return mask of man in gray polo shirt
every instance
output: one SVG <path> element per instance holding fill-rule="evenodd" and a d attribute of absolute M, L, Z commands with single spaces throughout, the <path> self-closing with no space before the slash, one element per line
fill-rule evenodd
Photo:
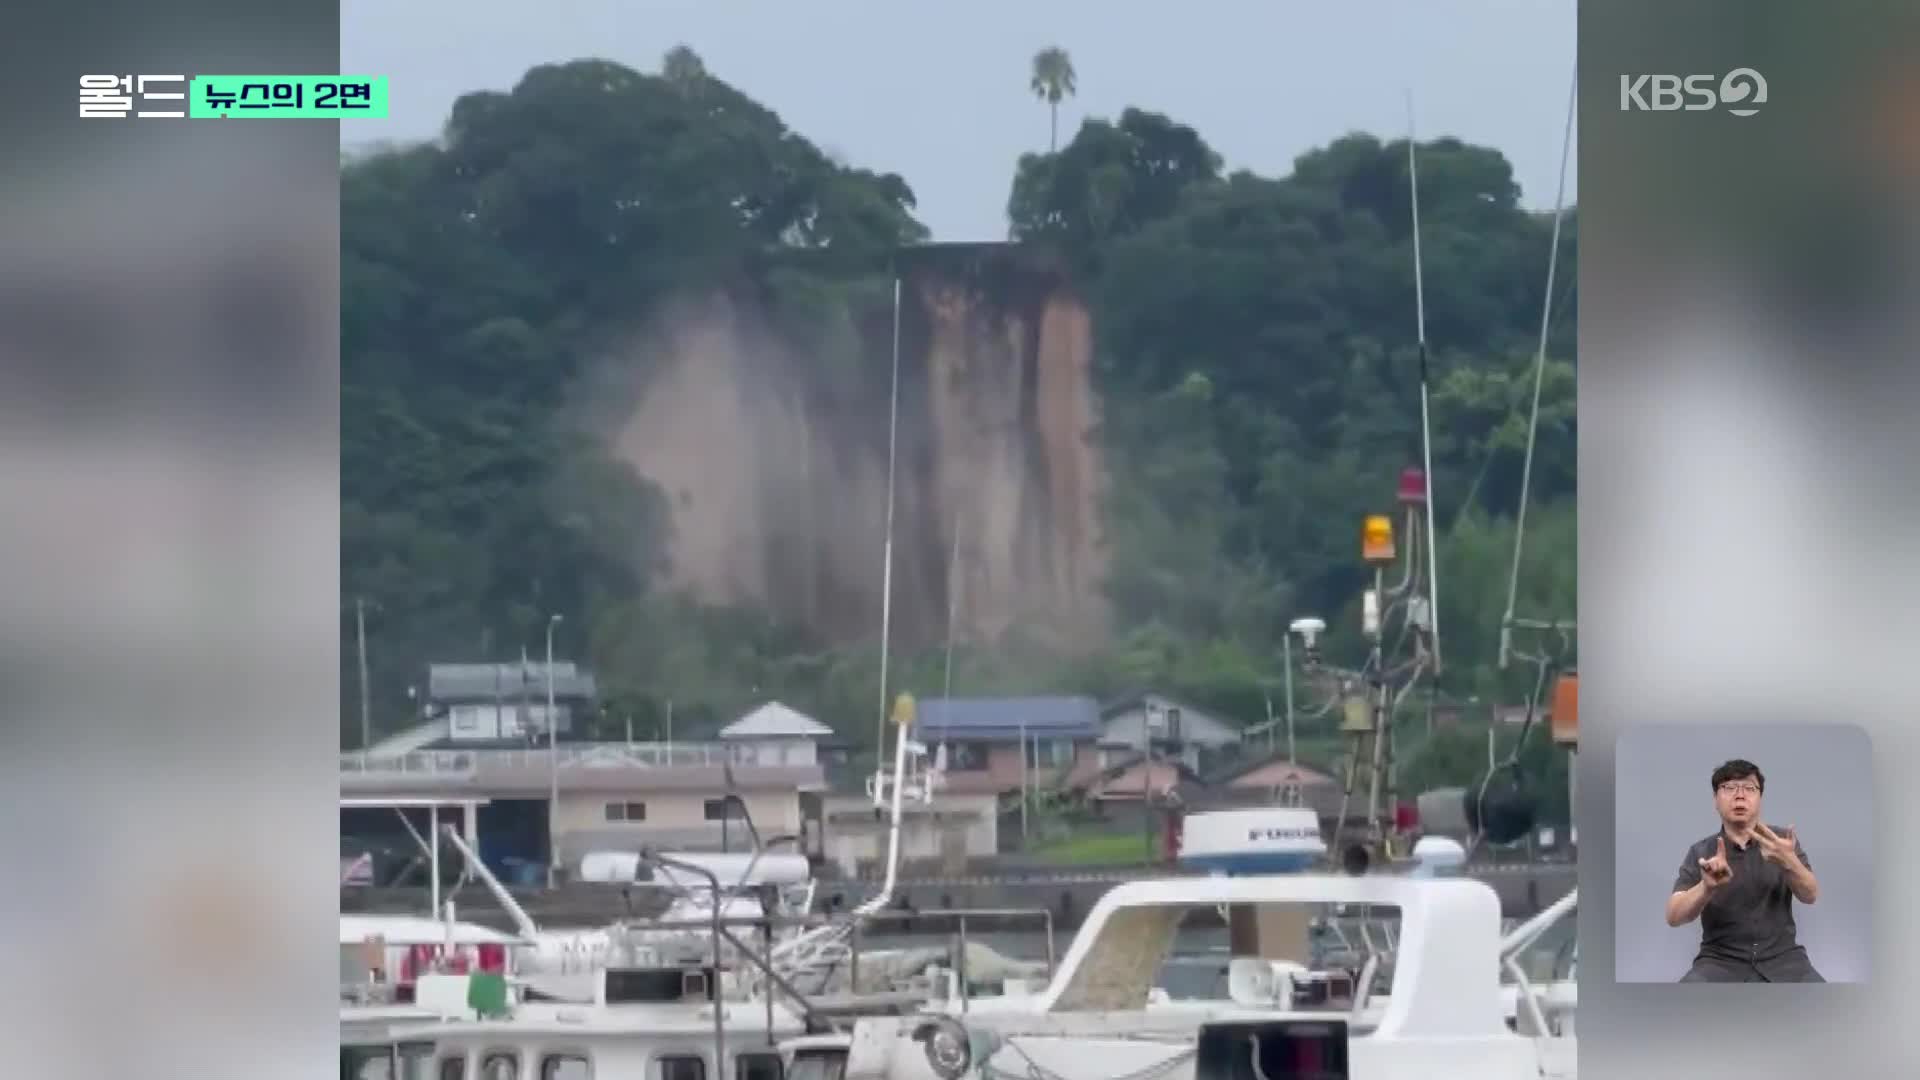
<path fill-rule="evenodd" d="M 1710 778 L 1721 829 L 1690 846 L 1682 862 L 1665 911 L 1668 924 L 1677 928 L 1697 918 L 1701 921 L 1701 945 L 1692 966 L 1680 982 L 1824 982 L 1797 940 L 1792 907 L 1795 900 L 1810 905 L 1818 899 L 1818 883 L 1791 827 L 1776 830 L 1761 822 L 1760 811 L 1765 782 L 1758 766 L 1736 758 L 1715 769 Z"/>

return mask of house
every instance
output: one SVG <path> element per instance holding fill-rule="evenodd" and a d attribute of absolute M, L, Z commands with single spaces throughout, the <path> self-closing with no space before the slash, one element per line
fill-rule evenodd
<path fill-rule="evenodd" d="M 1209 791 L 1199 774 L 1178 758 L 1166 758 L 1155 752 L 1150 761 L 1136 751 L 1130 758 L 1117 760 L 1083 782 L 1079 787 L 1087 801 L 1106 813 L 1116 806 L 1131 804 L 1137 807 L 1146 797 L 1155 806 L 1206 801 Z"/>
<path fill-rule="evenodd" d="M 1101 708 L 1102 732 L 1098 742 L 1103 768 L 1138 757 L 1150 732 L 1158 756 L 1166 753 L 1178 757 L 1189 770 L 1200 771 L 1203 760 L 1237 747 L 1242 740 L 1239 728 L 1215 716 L 1181 702 L 1154 693 L 1135 693 L 1110 702 Z"/>
<path fill-rule="evenodd" d="M 631 777 L 620 791 L 603 790 L 596 801 L 584 799 L 570 807 L 564 795 L 559 816 L 563 847 L 574 857 L 588 850 L 636 850 L 642 846 L 688 850 L 745 850 L 751 842 L 748 824 L 764 839 L 780 835 L 799 836 L 801 851 L 820 853 L 821 802 L 826 786 L 817 743 L 833 736 L 833 728 L 778 701 L 761 704 L 719 730 L 719 743 L 654 744 L 663 761 L 654 772 Z M 626 744 L 609 745 L 608 753 L 618 753 Z"/>
<path fill-rule="evenodd" d="M 744 850 L 749 844 L 748 819 L 761 836 L 799 835 L 803 851 L 818 855 L 821 836 L 820 798 L 826 783 L 814 741 L 831 729 L 776 702 L 763 705 L 726 728 L 718 742 L 633 743 L 562 740 L 552 749 L 536 735 L 545 719 L 543 699 L 531 728 L 521 720 L 516 701 L 471 701 L 497 681 L 519 680 L 521 665 L 496 665 L 497 672 L 460 665 L 429 687 L 448 713 L 368 750 L 341 754 L 341 794 L 362 799 L 459 800 L 478 806 L 471 828 L 489 865 L 557 859 L 570 868 L 589 852 L 653 847 L 676 850 Z M 343 811 L 342 833 L 401 832 L 391 812 Z M 574 707 L 591 699 L 591 676 L 554 665 L 556 707 L 565 688 Z M 562 731 L 569 714 L 557 707 Z"/>
<path fill-rule="evenodd" d="M 1278 801 L 1292 797 L 1330 789 L 1337 792 L 1341 789 L 1339 781 L 1325 772 L 1289 760 L 1281 753 L 1245 761 L 1223 776 L 1216 778 L 1216 783 L 1229 789 L 1255 792 Z"/>
<path fill-rule="evenodd" d="M 1243 761 L 1209 778 L 1209 803 L 1220 806 L 1300 805 L 1314 808 L 1324 819 L 1338 817 L 1344 792 L 1340 780 L 1314 768 L 1291 761 L 1281 752 Z"/>
<path fill-rule="evenodd" d="M 598 695 L 594 677 L 571 662 L 554 662 L 550 675 L 545 662 L 523 661 L 516 663 L 430 664 L 423 711 L 429 718 L 445 721 L 445 741 L 450 745 L 473 745 L 490 742 L 528 742 L 549 732 L 547 715 L 550 679 L 554 707 L 554 731 L 571 735 L 576 717 L 590 712 Z"/>
<path fill-rule="evenodd" d="M 1005 794 L 1033 786 L 1057 786 L 1069 778 L 1099 770 L 1097 745 L 1103 731 L 1098 704 L 1090 697 L 1043 696 L 1029 697 L 931 699 L 920 703 L 916 723 L 916 738 L 945 757 L 945 794 Z"/>
<path fill-rule="evenodd" d="M 764 704 L 719 730 L 719 739 L 730 747 L 731 759 L 736 764 L 812 767 L 820 762 L 819 742 L 835 736 L 832 728 L 775 700 Z"/>

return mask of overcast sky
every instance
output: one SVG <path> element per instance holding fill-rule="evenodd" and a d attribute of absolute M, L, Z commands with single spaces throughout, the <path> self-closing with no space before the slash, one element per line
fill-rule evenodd
<path fill-rule="evenodd" d="M 671 46 L 689 44 L 715 73 L 779 114 L 787 125 L 848 163 L 903 175 L 919 198 L 918 215 L 939 240 L 1004 239 L 1006 199 L 1017 155 L 1047 146 L 1048 114 L 1027 88 L 1032 53 L 1054 43 L 1070 52 L 1080 92 L 1061 107 L 1061 142 L 1088 116 L 1114 117 L 1128 105 L 1163 112 L 1193 127 L 1235 168 L 1283 176 L 1296 156 L 1356 129 L 1391 139 L 1406 133 L 1409 89 L 1420 139 L 1449 135 L 1498 149 L 1512 162 L 1527 206 L 1553 207 L 1575 50 L 1575 0 L 975 0 L 966 3 L 854 0 L 342 0 L 342 73 L 389 77 L 390 119 L 341 122 L 344 144 L 437 136 L 455 98 L 473 90 L 508 90 L 533 65 L 589 57 L 609 58 L 651 73 Z M 1574 202 L 1576 162 L 1569 158 L 1566 199 Z"/>

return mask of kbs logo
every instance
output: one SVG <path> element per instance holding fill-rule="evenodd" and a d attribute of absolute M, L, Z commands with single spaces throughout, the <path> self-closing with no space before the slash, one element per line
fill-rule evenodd
<path fill-rule="evenodd" d="M 1743 117 L 1755 115 L 1768 98 L 1768 83 L 1756 69 L 1742 67 L 1722 75 L 1620 75 L 1620 107 L 1622 111 L 1705 111 L 1724 107 L 1731 115 Z"/>

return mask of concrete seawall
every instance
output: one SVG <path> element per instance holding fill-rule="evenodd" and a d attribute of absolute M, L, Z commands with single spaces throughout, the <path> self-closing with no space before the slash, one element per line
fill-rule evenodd
<path fill-rule="evenodd" d="M 901 882 L 896 890 L 903 908 L 931 915 L 945 909 L 1042 909 L 1050 913 L 1057 928 L 1073 928 L 1096 901 L 1117 882 L 1150 875 L 1136 870 L 991 877 L 910 880 Z M 512 890 L 517 901 L 540 925 L 601 925 L 624 918 L 645 918 L 657 914 L 665 904 L 664 894 L 650 887 L 576 884 L 553 890 Z M 1530 917 L 1566 894 L 1576 885 L 1576 869 L 1571 863 L 1479 868 L 1470 875 L 1490 884 L 1500 896 L 1504 916 L 1515 918 Z M 341 892 L 342 912 L 422 913 L 431 903 L 425 888 L 380 889 L 344 888 Z M 485 888 L 470 884 L 453 897 L 460 918 L 509 930 L 506 914 Z M 816 907 L 838 898 L 840 909 L 856 905 L 878 890 L 878 882 L 822 880 L 816 895 Z M 945 929 L 944 920 L 929 919 L 927 929 Z M 901 925 L 901 932 L 912 932 L 912 925 Z"/>

